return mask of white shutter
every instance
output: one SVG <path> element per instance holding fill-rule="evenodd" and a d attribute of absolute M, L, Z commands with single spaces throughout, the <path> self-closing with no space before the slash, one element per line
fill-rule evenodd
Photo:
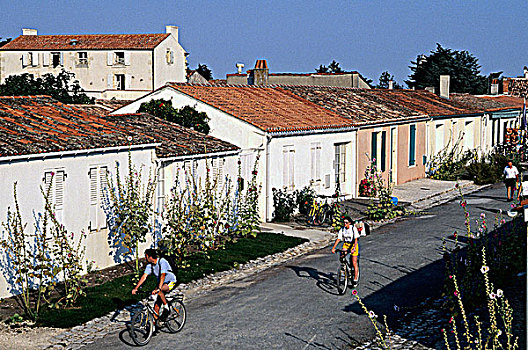
<path fill-rule="evenodd" d="M 97 166 L 89 169 L 89 202 L 90 206 L 89 213 L 89 230 L 97 230 L 97 224 L 96 220 L 97 216 L 97 199 L 98 195 L 97 176 Z"/>
<path fill-rule="evenodd" d="M 107 52 L 107 65 L 112 66 L 113 64 L 114 53 L 112 52 Z"/>
<path fill-rule="evenodd" d="M 62 52 L 60 52 L 60 66 L 64 66 L 64 53 Z"/>
<path fill-rule="evenodd" d="M 23 67 L 28 66 L 29 62 L 29 58 L 30 54 L 31 53 L 27 52 L 22 55 L 22 65 L 25 66 Z"/>
<path fill-rule="evenodd" d="M 65 175 L 64 171 L 58 171 L 55 176 L 55 201 L 54 203 L 56 207 L 56 209 L 62 208 L 64 203 L 64 181 Z"/>
<path fill-rule="evenodd" d="M 126 66 L 130 65 L 130 52 L 124 52 L 124 63 Z"/>
<path fill-rule="evenodd" d="M 39 52 L 32 52 L 32 60 L 31 65 L 34 66 L 38 66 L 39 62 Z"/>
<path fill-rule="evenodd" d="M 294 188 L 294 171 L 295 167 L 294 160 L 294 150 L 292 147 L 289 152 L 289 188 L 292 189 Z"/>
<path fill-rule="evenodd" d="M 107 166 L 103 166 L 99 168 L 99 184 L 98 182 L 99 187 L 97 191 L 99 195 L 98 198 L 97 209 L 96 214 L 97 212 L 97 218 L 96 223 L 98 229 L 106 228 L 106 216 L 102 206 L 104 202 L 104 198 L 106 194 L 108 185 L 107 178 Z"/>
<path fill-rule="evenodd" d="M 288 150 L 287 148 L 283 148 L 283 187 L 287 187 L 288 185 L 288 172 L 289 174 L 288 168 L 289 164 L 288 159 Z"/>
<path fill-rule="evenodd" d="M 49 66 L 50 58 L 50 53 L 48 52 L 44 52 L 43 55 L 43 66 Z"/>
<path fill-rule="evenodd" d="M 47 193 L 49 192 L 51 197 L 50 200 L 53 200 L 53 194 L 51 190 L 49 191 L 49 189 L 52 183 L 52 173 L 51 171 L 45 173 L 44 182 L 44 192 Z"/>
<path fill-rule="evenodd" d="M 131 80 L 132 76 L 128 74 L 126 75 L 125 76 L 125 90 L 130 90 L 131 86 Z"/>
<path fill-rule="evenodd" d="M 108 74 L 107 77 L 107 87 L 108 89 L 112 89 L 114 87 L 114 83 L 113 80 L 114 76 L 112 74 Z"/>
<path fill-rule="evenodd" d="M 316 148 L 315 159 L 315 165 L 316 163 L 315 171 L 316 175 L 315 179 L 318 181 L 321 180 L 321 174 L 320 170 L 321 160 L 321 146 L 319 143 Z"/>

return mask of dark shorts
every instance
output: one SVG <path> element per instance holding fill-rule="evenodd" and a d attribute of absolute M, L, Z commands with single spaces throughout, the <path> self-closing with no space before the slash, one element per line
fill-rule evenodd
<path fill-rule="evenodd" d="M 509 188 L 514 188 L 516 183 L 516 179 L 514 178 L 510 179 L 505 179 L 504 182 L 506 187 Z"/>

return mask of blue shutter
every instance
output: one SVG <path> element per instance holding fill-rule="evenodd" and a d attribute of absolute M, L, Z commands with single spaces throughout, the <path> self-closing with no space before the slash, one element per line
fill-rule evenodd
<path fill-rule="evenodd" d="M 416 125 L 410 125 L 409 149 L 409 166 L 415 165 L 416 141 Z"/>

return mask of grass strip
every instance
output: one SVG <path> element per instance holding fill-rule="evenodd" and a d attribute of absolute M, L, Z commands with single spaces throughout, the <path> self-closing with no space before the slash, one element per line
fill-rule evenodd
<path fill-rule="evenodd" d="M 201 278 L 205 275 L 232 269 L 236 264 L 243 264 L 251 260 L 284 251 L 307 241 L 301 238 L 286 236 L 282 234 L 265 232 L 261 232 L 254 238 L 243 238 L 234 243 L 228 243 L 225 248 L 208 252 L 209 257 L 204 254 L 195 254 L 189 258 L 190 267 L 177 272 L 178 282 L 183 283 L 188 283 L 194 280 Z M 131 290 L 134 286 L 131 275 L 125 275 L 103 284 L 85 289 L 86 296 L 79 299 L 75 308 L 63 309 L 56 309 L 44 308 L 39 316 L 38 325 L 48 327 L 67 328 L 77 326 L 95 318 L 101 317 L 113 311 L 138 302 L 142 298 L 131 294 Z M 153 290 L 156 284 L 155 276 L 150 276 L 142 288 L 144 290 Z"/>

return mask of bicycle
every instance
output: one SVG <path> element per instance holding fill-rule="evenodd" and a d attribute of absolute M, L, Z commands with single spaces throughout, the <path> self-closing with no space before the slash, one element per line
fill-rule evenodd
<path fill-rule="evenodd" d="M 128 330 L 132 340 L 136 345 L 141 346 L 148 344 L 154 332 L 155 327 L 159 329 L 166 327 L 169 333 L 178 333 L 183 327 L 186 320 L 186 310 L 183 301 L 183 294 L 179 294 L 171 295 L 170 293 L 165 296 L 169 307 L 170 313 L 164 320 L 158 315 L 154 309 L 154 304 L 157 296 L 145 291 L 141 291 L 137 294 L 148 294 L 149 296 L 146 301 L 139 301 L 140 309 L 134 313 L 128 326 Z"/>
<path fill-rule="evenodd" d="M 314 196 L 313 201 L 307 216 L 307 223 L 311 225 L 315 225 L 320 226 L 324 224 L 331 215 L 332 210 L 331 206 L 327 202 L 327 197 L 325 197 L 325 202 L 321 205 Z M 318 197 L 323 197 L 322 195 Z"/>
<path fill-rule="evenodd" d="M 338 294 L 341 295 L 345 294 L 348 286 L 352 284 L 353 276 L 355 276 L 355 271 L 354 267 L 346 257 L 349 250 L 335 249 L 340 255 L 339 257 L 340 265 L 337 272 L 337 280 L 336 282 L 337 286 Z M 358 272 L 358 282 L 359 280 L 359 270 Z"/>

